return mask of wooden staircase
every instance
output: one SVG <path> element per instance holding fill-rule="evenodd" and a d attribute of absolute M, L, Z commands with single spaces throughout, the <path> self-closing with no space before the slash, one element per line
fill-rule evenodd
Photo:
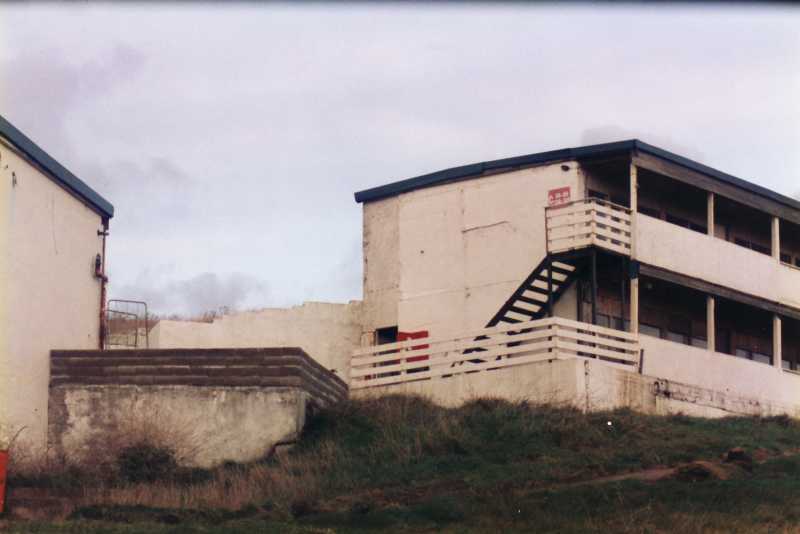
<path fill-rule="evenodd" d="M 557 259 L 550 255 L 543 260 L 521 284 L 518 288 L 485 326 L 492 327 L 502 323 L 520 323 L 542 318 L 548 315 L 548 294 L 551 295 L 551 306 L 555 304 L 563 293 L 568 289 L 581 272 L 582 264 L 578 262 L 568 263 Z"/>

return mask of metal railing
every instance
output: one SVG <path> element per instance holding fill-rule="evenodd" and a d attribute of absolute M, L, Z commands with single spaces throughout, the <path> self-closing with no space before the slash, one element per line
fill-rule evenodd
<path fill-rule="evenodd" d="M 623 255 L 630 255 L 632 226 L 631 209 L 599 199 L 582 199 L 559 206 L 547 207 L 545 211 L 548 254 L 581 249 L 592 245 L 604 248 Z"/>
<path fill-rule="evenodd" d="M 389 385 L 421 380 L 446 379 L 460 374 L 486 371 L 556 359 L 593 358 L 634 370 L 638 369 L 640 358 L 638 334 L 615 330 L 557 317 L 551 317 L 532 321 L 493 327 L 461 334 L 452 338 L 424 338 L 357 349 L 351 354 L 350 389 L 356 389 Z"/>

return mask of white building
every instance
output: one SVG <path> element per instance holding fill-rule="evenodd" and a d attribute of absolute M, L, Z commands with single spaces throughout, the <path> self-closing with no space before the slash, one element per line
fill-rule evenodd
<path fill-rule="evenodd" d="M 701 413 L 800 411 L 800 202 L 642 142 L 633 140 L 485 162 L 441 171 L 356 193 L 364 214 L 364 271 L 363 344 L 383 346 L 357 350 L 351 363 L 351 390 L 419 391 L 452 403 L 472 394 L 499 394 L 512 397 L 558 398 L 572 403 L 593 393 L 597 407 L 628 405 L 653 408 L 641 399 L 659 393 L 662 398 L 684 399 L 670 409 L 695 409 Z M 588 391 L 589 369 L 597 376 L 596 391 Z"/>
<path fill-rule="evenodd" d="M 109 221 L 113 214 L 113 206 L 55 160 L 6 120 L 0 116 L 0 249 L 3 253 L 0 257 L 0 423 L 6 431 L 26 427 L 19 439 L 42 448 L 46 442 L 49 369 L 49 357 L 51 349 L 78 349 L 101 348 L 101 319 L 104 296 L 104 245 Z"/>

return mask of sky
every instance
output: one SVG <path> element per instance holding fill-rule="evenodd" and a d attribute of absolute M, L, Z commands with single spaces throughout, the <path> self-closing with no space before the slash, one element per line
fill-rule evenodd
<path fill-rule="evenodd" d="M 595 4 L 274 4 L 142 3 L 24 4 L 0 5 L 0 113 L 116 206 L 108 243 L 109 294 L 113 298 L 145 299 L 157 313 L 191 315 L 225 306 L 238 310 L 295 305 L 308 300 L 341 302 L 362 297 L 361 208 L 352 198 L 355 191 L 461 164 L 635 137 L 790 196 L 800 196 L 800 10 L 784 4 L 767 6 Z"/>

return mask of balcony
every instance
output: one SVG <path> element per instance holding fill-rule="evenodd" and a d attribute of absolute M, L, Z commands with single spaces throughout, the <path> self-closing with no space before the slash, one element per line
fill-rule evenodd
<path fill-rule="evenodd" d="M 631 253 L 631 241 L 632 227 L 630 210 L 623 206 L 597 199 L 583 199 L 563 205 L 546 208 L 547 253 L 555 254 L 567 252 L 593 246 L 599 247 L 628 257 Z"/>
<path fill-rule="evenodd" d="M 781 263 L 775 258 L 740 246 L 730 242 L 685 228 L 639 213 L 636 218 L 634 233 L 636 244 L 635 258 L 643 263 L 728 288 L 757 297 L 800 309 L 800 269 Z"/>
<path fill-rule="evenodd" d="M 353 352 L 351 359 L 350 388 L 355 389 L 402 384 L 407 382 L 427 380 L 444 380 L 467 373 L 476 373 L 550 360 L 584 358 L 597 359 L 607 364 L 633 371 L 637 370 L 640 363 L 639 335 L 556 317 L 552 317 L 511 325 L 498 326 L 464 333 L 454 338 L 425 338 L 362 348 Z"/>

